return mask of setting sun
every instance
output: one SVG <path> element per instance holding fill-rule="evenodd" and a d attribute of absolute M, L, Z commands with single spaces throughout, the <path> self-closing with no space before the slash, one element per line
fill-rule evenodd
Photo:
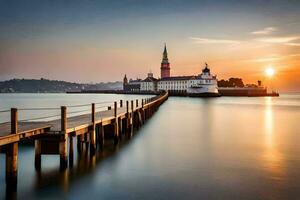
<path fill-rule="evenodd" d="M 273 76 L 275 72 L 273 68 L 271 67 L 270 67 L 265 70 L 265 74 L 269 77 L 272 77 Z"/>

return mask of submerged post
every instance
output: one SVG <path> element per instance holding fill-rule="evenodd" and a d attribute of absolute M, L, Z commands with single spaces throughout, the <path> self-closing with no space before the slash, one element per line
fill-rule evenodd
<path fill-rule="evenodd" d="M 67 128 L 67 108 L 66 106 L 62 106 L 61 109 L 61 134 L 62 134 L 61 138 L 59 142 L 59 146 L 60 160 L 60 169 L 66 169 L 68 164 L 67 151 L 67 136 L 66 132 Z"/>
<path fill-rule="evenodd" d="M 92 121 L 92 128 L 90 136 L 91 140 L 90 147 L 90 153 L 93 154 L 95 153 L 96 149 L 96 132 L 95 117 L 95 103 L 92 103 L 92 109 L 91 107 L 92 117 L 91 115 Z"/>
<path fill-rule="evenodd" d="M 16 189 L 17 183 L 17 172 L 18 152 L 18 143 L 17 142 L 7 145 L 6 150 L 6 185 L 13 189 Z M 16 108 L 11 108 L 11 134 L 17 134 L 18 130 L 18 112 Z"/>

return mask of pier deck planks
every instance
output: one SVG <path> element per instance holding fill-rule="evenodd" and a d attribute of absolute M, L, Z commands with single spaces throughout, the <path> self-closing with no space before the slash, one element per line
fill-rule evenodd
<path fill-rule="evenodd" d="M 11 129 L 11 123 L 9 122 L 0 124 L 0 146 L 8 143 L 11 141 L 15 142 L 17 139 L 17 141 L 21 138 L 29 137 L 33 135 L 44 133 L 47 131 L 48 133 L 57 134 L 60 132 L 61 120 L 57 118 L 57 120 L 38 122 L 18 122 L 18 133 L 14 135 L 10 135 Z M 82 128 L 86 128 L 92 125 L 91 114 L 84 114 L 67 118 L 67 129 L 66 133 L 73 132 Z M 110 120 L 114 119 L 114 110 L 113 109 L 109 110 L 101 111 L 95 113 L 95 118 L 96 123 L 100 123 L 102 121 Z M 120 116 L 125 115 L 126 111 L 126 107 L 122 107 L 117 109 L 117 115 Z M 26 134 L 31 133 L 33 134 Z M 18 138 L 15 137 L 18 136 Z"/>

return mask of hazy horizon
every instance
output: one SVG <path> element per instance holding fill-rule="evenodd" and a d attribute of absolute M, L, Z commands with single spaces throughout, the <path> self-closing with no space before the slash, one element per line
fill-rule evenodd
<path fill-rule="evenodd" d="M 266 82 L 275 89 L 281 91 L 299 91 L 300 85 L 300 22 L 299 18 L 300 10 L 300 2 L 296 0 L 285 1 L 281 0 L 262 1 L 256 0 L 250 2 L 233 0 L 223 1 L 185 1 L 181 0 L 167 1 L 139 1 L 133 0 L 113 1 L 106 1 L 76 0 L 71 2 L 46 0 L 42 1 L 34 0 L 24 1 L 0 0 L 1 25 L 0 38 L 0 80 L 6 80 L 14 78 L 42 78 L 84 83 L 98 82 L 121 81 L 125 73 L 130 78 L 144 78 L 151 69 L 156 78 L 160 76 L 160 65 L 164 42 L 167 43 L 171 68 L 171 75 L 195 75 L 199 73 L 205 62 L 209 64 L 213 73 L 218 75 L 218 79 L 227 79 L 231 77 L 241 77 L 245 83 L 256 83 L 258 79 Z M 275 75 L 271 83 L 265 77 L 264 70 L 270 66 L 274 67 Z"/>

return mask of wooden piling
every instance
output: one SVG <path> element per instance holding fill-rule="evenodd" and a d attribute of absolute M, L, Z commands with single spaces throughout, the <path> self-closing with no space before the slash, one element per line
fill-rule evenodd
<path fill-rule="evenodd" d="M 18 153 L 18 143 L 16 142 L 14 143 L 8 144 L 6 148 L 6 182 L 7 186 L 12 188 L 16 188 L 17 184 L 17 173 Z M 18 112 L 16 108 L 11 108 L 11 134 L 17 134 L 18 130 Z"/>
<path fill-rule="evenodd" d="M 126 115 L 125 126 L 125 130 L 124 130 L 126 135 L 127 135 L 130 129 L 130 120 L 129 105 L 129 101 L 126 101 Z"/>
<path fill-rule="evenodd" d="M 35 169 L 38 171 L 40 171 L 41 167 L 41 140 L 37 139 L 35 141 Z"/>
<path fill-rule="evenodd" d="M 115 117 L 114 122 L 114 143 L 115 145 L 118 144 L 119 140 L 119 136 L 118 133 L 119 135 L 118 127 L 119 129 L 118 125 L 117 110 L 117 102 L 114 102 L 114 119 Z"/>
<path fill-rule="evenodd" d="M 83 135 L 78 135 L 77 138 L 77 150 L 78 154 L 81 154 L 82 152 L 83 144 L 82 146 L 83 139 Z"/>
<path fill-rule="evenodd" d="M 92 117 L 91 115 L 92 121 L 92 129 L 90 135 L 90 153 L 93 154 L 95 153 L 96 149 L 96 132 L 95 127 L 96 129 L 95 118 L 95 105 L 96 104 L 92 103 Z"/>
<path fill-rule="evenodd" d="M 136 99 L 136 108 L 138 108 L 138 99 Z"/>
<path fill-rule="evenodd" d="M 98 130 L 99 133 L 99 137 L 98 135 L 99 141 L 99 145 L 102 150 L 104 146 L 104 126 L 101 124 L 103 123 L 99 124 L 98 129 L 99 127 L 99 132 Z"/>
<path fill-rule="evenodd" d="M 69 137 L 69 166 L 72 167 L 73 167 L 74 161 L 74 148 L 73 141 L 73 137 L 71 134 Z"/>
<path fill-rule="evenodd" d="M 61 134 L 62 134 L 61 138 L 59 142 L 59 146 L 60 162 L 60 169 L 62 170 L 66 169 L 68 165 L 67 148 L 67 136 L 66 132 L 67 126 L 67 110 L 66 106 L 62 106 L 61 109 Z"/>
<path fill-rule="evenodd" d="M 134 102 L 135 101 L 131 100 L 131 112 L 129 116 L 130 116 L 130 130 L 128 132 L 128 138 L 131 138 L 133 132 L 134 120 L 133 121 L 134 117 Z"/>
<path fill-rule="evenodd" d="M 123 100 L 120 100 L 120 107 L 123 107 Z"/>

